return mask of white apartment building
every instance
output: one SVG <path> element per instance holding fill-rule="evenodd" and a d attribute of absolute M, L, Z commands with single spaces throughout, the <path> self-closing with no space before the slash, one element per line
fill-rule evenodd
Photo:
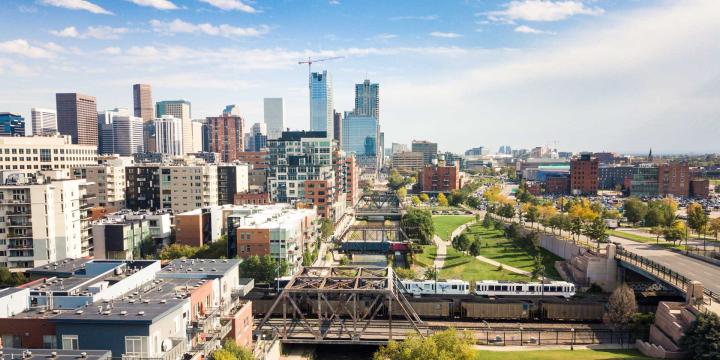
<path fill-rule="evenodd" d="M 16 170 L 31 175 L 38 171 L 45 170 L 70 169 L 97 164 L 97 147 L 93 145 L 84 145 L 72 144 L 70 135 L 56 135 L 51 136 L 9 137 L 0 137 L 0 170 Z"/>
<path fill-rule="evenodd" d="M 180 120 L 181 129 L 180 131 L 182 139 L 181 144 L 181 155 L 192 153 L 192 138 L 191 103 L 185 100 L 170 100 L 168 101 L 161 101 L 156 103 L 156 116 L 160 118 L 167 115 L 172 116 Z"/>
<path fill-rule="evenodd" d="M 130 115 L 129 109 L 115 109 L 99 112 L 98 115 L 99 151 L 103 154 L 117 154 L 123 156 L 131 156 L 136 153 L 141 153 L 144 151 L 143 128 L 144 124 L 142 118 Z"/>
<path fill-rule="evenodd" d="M 55 109 L 39 108 L 31 108 L 32 135 L 49 135 L 57 133 L 57 113 Z"/>
<path fill-rule="evenodd" d="M 88 181 L 88 191 L 96 196 L 90 200 L 90 205 L 94 207 L 101 207 L 105 208 L 109 211 L 116 211 L 125 208 L 125 168 L 134 164 L 133 157 L 116 157 L 103 160 L 101 164 L 76 169 L 77 174 Z"/>
<path fill-rule="evenodd" d="M 174 156 L 182 156 L 184 153 L 184 143 L 185 139 L 183 133 L 183 129 L 182 120 L 170 115 L 164 115 L 160 118 L 154 119 L 156 143 L 156 151 L 159 153 Z"/>
<path fill-rule="evenodd" d="M 184 165 L 182 166 L 162 166 L 160 169 L 160 196 L 161 208 L 170 208 L 175 213 L 185 212 L 201 207 L 218 206 L 218 170 L 217 166 L 205 165 Z"/>
<path fill-rule="evenodd" d="M 85 180 L 69 180 L 58 172 L 39 173 L 35 179 L 25 177 L 23 173 L 11 173 L 3 172 L 3 182 L 0 188 L 0 265 L 15 270 L 20 270 L 44 265 L 65 258 L 77 258 L 90 255 L 92 251 L 92 239 L 90 231 L 87 202 L 87 184 Z M 61 180 L 52 180 L 52 177 Z"/>
<path fill-rule="evenodd" d="M 191 124 L 192 134 L 191 153 L 203 152 L 203 131 L 205 119 L 197 119 L 196 120 L 192 120 Z"/>

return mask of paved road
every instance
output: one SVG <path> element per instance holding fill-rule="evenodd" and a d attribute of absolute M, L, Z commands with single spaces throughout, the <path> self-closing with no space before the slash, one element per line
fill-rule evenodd
<path fill-rule="evenodd" d="M 713 265 L 703 261 L 699 260 L 659 247 L 649 244 L 641 243 L 613 236 L 611 236 L 609 241 L 619 243 L 628 251 L 647 258 L 669 268 L 690 279 L 702 282 L 706 288 L 716 293 L 720 293 L 720 266 Z"/>

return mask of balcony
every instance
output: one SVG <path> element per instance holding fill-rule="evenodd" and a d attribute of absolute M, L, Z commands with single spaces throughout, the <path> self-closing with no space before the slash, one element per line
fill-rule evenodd
<path fill-rule="evenodd" d="M 150 357 L 139 355 L 133 355 L 122 354 L 122 360 L 175 360 L 182 359 L 187 349 L 187 341 L 183 338 L 170 338 L 172 343 L 172 347 L 163 353 L 162 356 L 156 357 Z"/>

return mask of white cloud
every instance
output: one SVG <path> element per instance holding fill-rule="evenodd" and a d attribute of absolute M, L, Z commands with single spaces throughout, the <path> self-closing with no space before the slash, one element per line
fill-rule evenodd
<path fill-rule="evenodd" d="M 174 10 L 178 8 L 174 3 L 168 0 L 128 0 L 140 6 L 151 7 L 161 10 Z"/>
<path fill-rule="evenodd" d="M 129 32 L 128 28 L 116 28 L 108 26 L 89 26 L 85 32 L 78 31 L 73 25 L 60 30 L 51 30 L 50 33 L 55 36 L 62 37 L 83 39 L 90 38 L 102 40 L 117 39 L 121 35 Z"/>
<path fill-rule="evenodd" d="M 62 50 L 62 48 L 53 43 L 46 44 L 44 47 L 31 45 L 26 39 L 17 39 L 3 42 L 0 42 L 0 53 L 13 54 L 35 59 L 47 59 L 54 58 L 57 52 Z"/>
<path fill-rule="evenodd" d="M 42 0 L 42 4 L 58 7 L 74 10 L 82 10 L 90 12 L 96 14 L 103 14 L 110 15 L 113 13 L 87 0 Z"/>
<path fill-rule="evenodd" d="M 444 32 L 434 31 L 430 33 L 430 36 L 442 38 L 457 38 L 462 37 L 462 35 L 457 33 L 449 32 Z"/>
<path fill-rule="evenodd" d="M 516 32 L 528 34 L 547 34 L 551 35 L 555 34 L 554 32 L 541 30 L 533 28 L 529 26 L 523 25 L 519 26 L 518 26 L 513 30 Z"/>
<path fill-rule="evenodd" d="M 101 52 L 102 54 L 113 55 L 118 55 L 122 53 L 122 50 L 118 47 L 105 47 Z"/>
<path fill-rule="evenodd" d="M 231 38 L 248 37 L 259 37 L 267 34 L 270 30 L 268 26 L 264 25 L 257 27 L 248 27 L 244 28 L 232 26 L 227 24 L 213 25 L 208 23 L 196 24 L 177 19 L 170 22 L 165 22 L 154 19 L 149 22 L 155 32 L 170 35 L 182 33 L 187 34 L 203 34 L 213 36 L 218 36 Z"/>
<path fill-rule="evenodd" d="M 256 13 L 257 11 L 256 9 L 240 0 L 199 0 L 222 10 L 236 10 L 248 13 Z"/>
<path fill-rule="evenodd" d="M 557 1 L 535 0 L 514 0 L 507 4 L 504 10 L 485 13 L 490 20 L 513 23 L 515 20 L 534 21 L 560 21 L 576 15 L 586 15 L 595 16 L 604 14 L 604 9 L 597 7 L 589 7 L 579 0 L 561 0 Z"/>
<path fill-rule="evenodd" d="M 391 17 L 388 19 L 394 21 L 409 20 L 416 20 L 429 21 L 436 20 L 440 17 L 437 15 L 426 15 L 424 16 L 397 16 Z"/>
<path fill-rule="evenodd" d="M 394 34 L 387 33 L 383 33 L 374 36 L 370 38 L 370 40 L 383 41 L 387 41 L 393 39 L 398 38 L 398 35 Z"/>
<path fill-rule="evenodd" d="M 330 0 L 327 2 L 331 5 L 339 5 L 342 3 L 338 0 Z"/>
<path fill-rule="evenodd" d="M 38 9 L 37 7 L 33 6 L 20 5 L 19 7 L 18 5 L 18 11 L 22 13 L 37 13 Z"/>

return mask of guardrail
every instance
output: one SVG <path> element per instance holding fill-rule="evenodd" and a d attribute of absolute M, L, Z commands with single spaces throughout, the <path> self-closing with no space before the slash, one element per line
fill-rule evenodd
<path fill-rule="evenodd" d="M 631 252 L 619 247 L 616 253 L 616 258 L 632 265 L 655 276 L 659 279 L 672 285 L 686 293 L 692 280 L 663 265 L 657 263 L 652 260 Z M 704 288 L 704 294 L 707 298 L 720 303 L 720 294 Z"/>

